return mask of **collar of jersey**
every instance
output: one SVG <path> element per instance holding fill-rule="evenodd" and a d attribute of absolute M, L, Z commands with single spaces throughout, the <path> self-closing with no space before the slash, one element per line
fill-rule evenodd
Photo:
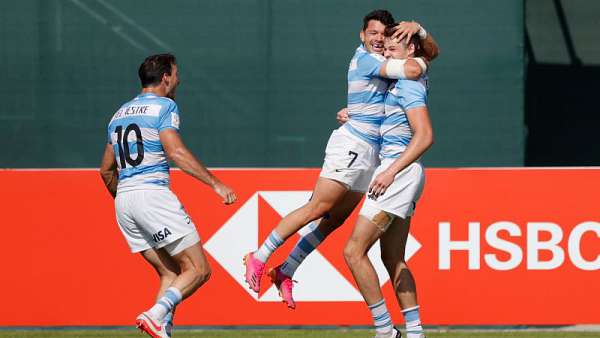
<path fill-rule="evenodd" d="M 159 97 L 156 94 L 152 93 L 143 93 L 139 94 L 136 98 L 149 97 Z"/>

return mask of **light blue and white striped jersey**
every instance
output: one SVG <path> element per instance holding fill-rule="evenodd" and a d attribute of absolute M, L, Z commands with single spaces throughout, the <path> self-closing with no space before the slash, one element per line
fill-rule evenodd
<path fill-rule="evenodd" d="M 406 115 L 406 111 L 410 109 L 425 106 L 427 102 L 427 76 L 425 75 L 416 81 L 408 80 L 399 80 L 391 87 L 387 93 L 385 101 L 385 118 L 381 126 L 381 131 L 382 141 L 380 153 L 380 158 L 397 158 L 403 153 L 412 139 L 413 133 Z"/>
<path fill-rule="evenodd" d="M 349 120 L 342 126 L 356 136 L 374 145 L 379 146 L 380 142 L 380 126 L 384 119 L 384 104 L 385 94 L 390 81 L 379 76 L 380 69 L 385 59 L 382 55 L 368 52 L 362 44 L 357 49 L 350 63 L 348 71 L 348 100 L 347 104 Z"/>
<path fill-rule="evenodd" d="M 118 192 L 142 189 L 163 189 L 169 186 L 170 179 L 168 162 L 158 134 L 169 127 L 179 131 L 179 113 L 177 105 L 173 100 L 150 93 L 143 93 L 123 105 L 113 116 L 108 126 L 108 141 L 113 147 L 119 171 L 119 177 Z"/>

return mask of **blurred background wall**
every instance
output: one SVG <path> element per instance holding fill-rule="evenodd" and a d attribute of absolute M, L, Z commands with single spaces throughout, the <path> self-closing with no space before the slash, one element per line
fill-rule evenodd
<path fill-rule="evenodd" d="M 346 104 L 346 67 L 358 44 L 362 17 L 372 9 L 387 8 L 400 20 L 418 20 L 434 35 L 442 51 L 430 70 L 430 107 L 437 141 L 425 158 L 426 165 L 440 167 L 598 164 L 599 155 L 588 143 L 594 142 L 598 116 L 593 100 L 600 56 L 594 25 L 598 25 L 599 2 L 580 0 L 477 0 L 367 1 L 359 0 L 165 1 L 146 0 L 25 0 L 0 2 L 0 65 L 5 80 L 0 82 L 0 140 L 4 154 L 0 158 L 0 167 L 97 167 L 106 137 L 106 124 L 119 105 L 138 94 L 137 68 L 146 55 L 168 51 L 176 54 L 182 77 L 177 99 L 182 113 L 182 135 L 192 150 L 210 167 L 320 167 L 325 145 L 331 130 L 336 127 L 335 112 Z M 579 100 L 581 92 L 586 92 L 586 100 Z"/>
<path fill-rule="evenodd" d="M 600 88 L 600 49 L 598 29 L 600 25 L 600 1 L 574 0 L 526 0 L 526 54 L 527 58 L 526 79 L 526 124 L 529 132 L 526 141 L 526 165 L 600 165 L 599 139 L 600 135 L 600 111 L 597 98 Z"/>

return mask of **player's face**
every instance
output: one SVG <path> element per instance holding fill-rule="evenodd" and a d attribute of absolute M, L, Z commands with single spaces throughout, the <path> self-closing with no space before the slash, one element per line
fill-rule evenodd
<path fill-rule="evenodd" d="M 166 91 L 166 96 L 174 100 L 175 99 L 176 89 L 179 84 L 178 71 L 177 65 L 173 64 L 172 66 L 171 75 L 169 75 L 165 74 L 164 79 L 165 79 Z"/>
<path fill-rule="evenodd" d="M 366 29 L 360 32 L 360 38 L 368 52 L 372 53 L 383 54 L 384 48 L 384 37 L 385 25 L 379 21 L 375 20 L 370 20 L 367 25 Z"/>
<path fill-rule="evenodd" d="M 394 39 L 389 38 L 385 38 L 384 45 L 384 55 L 386 58 L 401 59 L 406 59 L 410 55 L 410 50 L 404 42 L 398 42 Z"/>

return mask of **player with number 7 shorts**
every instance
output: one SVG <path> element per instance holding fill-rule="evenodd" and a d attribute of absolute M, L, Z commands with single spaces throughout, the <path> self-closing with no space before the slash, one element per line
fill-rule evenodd
<path fill-rule="evenodd" d="M 292 275 L 299 264 L 330 233 L 342 224 L 361 200 L 368 187 L 375 168 L 379 165 L 380 126 L 384 118 L 384 98 L 389 85 L 388 79 L 417 79 L 426 69 L 425 63 L 415 59 L 386 61 L 383 55 L 384 30 L 386 26 L 395 23 L 392 16 L 387 10 L 376 10 L 364 17 L 360 36 L 362 41 L 350 63 L 348 71 L 348 101 L 349 121 L 332 133 L 327 144 L 323 167 L 313 192 L 312 198 L 304 205 L 283 218 L 257 251 L 251 252 L 244 257 L 245 271 L 245 279 L 251 289 L 258 294 L 267 259 L 286 239 L 311 222 L 321 219 L 319 225 L 309 225 L 311 231 L 302 238 L 284 264 L 269 271 L 269 276 L 278 289 L 281 296 L 289 308 L 296 308 L 292 295 Z M 417 23 L 411 23 L 406 27 L 413 35 L 421 28 Z M 429 36 L 426 44 L 437 51 L 437 46 Z"/>

